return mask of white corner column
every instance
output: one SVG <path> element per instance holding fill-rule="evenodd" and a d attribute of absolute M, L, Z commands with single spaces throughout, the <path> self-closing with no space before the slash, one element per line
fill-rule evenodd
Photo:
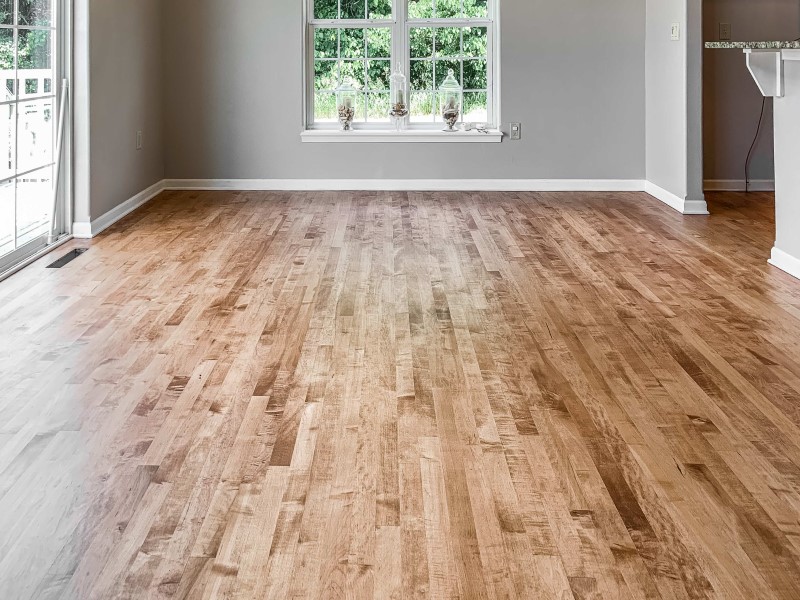
<path fill-rule="evenodd" d="M 748 64 L 764 95 L 774 97 L 776 238 L 769 263 L 800 279 L 800 50 L 747 51 Z M 770 68 L 761 67 L 769 64 Z"/>

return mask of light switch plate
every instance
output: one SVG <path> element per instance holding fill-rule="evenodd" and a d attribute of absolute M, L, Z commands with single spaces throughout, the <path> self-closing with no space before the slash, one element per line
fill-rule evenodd
<path fill-rule="evenodd" d="M 719 23 L 719 41 L 727 41 L 731 40 L 731 23 Z"/>
<path fill-rule="evenodd" d="M 521 140 L 521 123 L 510 123 L 510 134 L 511 140 Z"/>
<path fill-rule="evenodd" d="M 674 41 L 679 41 L 680 39 L 680 23 L 673 23 L 671 29 L 671 40 Z"/>

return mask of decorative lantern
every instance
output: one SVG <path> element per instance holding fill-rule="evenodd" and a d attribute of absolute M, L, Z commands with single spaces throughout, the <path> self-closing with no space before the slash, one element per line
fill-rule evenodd
<path fill-rule="evenodd" d="M 402 66 L 398 62 L 395 72 L 391 75 L 390 82 L 390 117 L 397 131 L 401 130 L 405 124 L 405 117 L 409 114 L 406 84 L 407 80 L 402 71 Z"/>
<path fill-rule="evenodd" d="M 353 121 L 355 114 L 355 105 L 357 90 L 351 85 L 350 81 L 346 81 L 336 89 L 336 97 L 339 123 L 342 131 L 347 131 L 351 130 Z"/>
<path fill-rule="evenodd" d="M 449 69 L 448 74 L 440 87 L 441 112 L 443 119 L 447 127 L 444 131 L 451 132 L 456 131 L 455 126 L 459 118 L 460 112 L 461 95 L 462 89 L 458 82 L 455 78 L 453 69 Z"/>

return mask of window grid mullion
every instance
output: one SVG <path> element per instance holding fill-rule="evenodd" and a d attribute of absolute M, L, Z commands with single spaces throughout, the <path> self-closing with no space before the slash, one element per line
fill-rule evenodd
<path fill-rule="evenodd" d="M 368 117 L 369 113 L 368 109 L 370 82 L 369 83 L 368 56 L 368 39 L 366 30 L 363 30 L 364 34 L 364 88 L 363 92 L 364 112 L 364 121 L 368 123 Z M 366 7 L 367 0 L 365 0 L 365 11 Z"/>
<path fill-rule="evenodd" d="M 464 73 L 464 28 L 460 28 L 460 50 L 459 65 L 461 73 L 460 74 L 461 97 L 460 108 L 460 121 L 464 123 L 464 101 L 465 95 L 464 90 L 465 86 Z M 462 16 L 463 14 L 463 0 L 462 1 Z"/>

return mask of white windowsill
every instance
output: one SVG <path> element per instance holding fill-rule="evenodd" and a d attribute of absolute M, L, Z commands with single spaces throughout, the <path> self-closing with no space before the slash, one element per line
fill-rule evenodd
<path fill-rule="evenodd" d="M 504 134 L 498 130 L 490 130 L 486 133 L 482 133 L 476 130 L 468 131 L 447 132 L 439 130 L 404 130 L 399 132 L 391 130 L 353 130 L 349 131 L 313 129 L 301 132 L 301 142 L 312 143 L 340 143 L 344 142 L 367 143 L 382 143 L 386 142 L 397 143 L 501 143 Z"/>

